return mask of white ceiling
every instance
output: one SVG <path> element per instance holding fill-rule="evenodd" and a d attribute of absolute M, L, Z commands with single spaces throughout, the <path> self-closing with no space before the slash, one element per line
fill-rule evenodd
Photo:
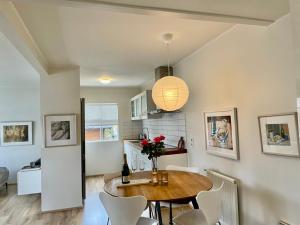
<path fill-rule="evenodd" d="M 25 59 L 15 48 L 0 31 L 0 87 L 38 87 L 39 83 L 39 75 L 30 65 Z"/>
<path fill-rule="evenodd" d="M 78 64 L 81 68 L 81 85 L 86 86 L 102 86 L 96 79 L 103 74 L 107 74 L 111 76 L 113 80 L 110 86 L 138 86 L 151 79 L 154 75 L 154 68 L 158 66 L 166 64 L 166 50 L 164 45 L 161 40 L 162 33 L 170 32 L 174 33 L 175 39 L 171 46 L 171 62 L 175 63 L 188 55 L 228 29 L 233 26 L 231 24 L 185 19 L 163 15 L 153 15 L 131 14 L 124 12 L 120 12 L 104 10 L 99 7 L 78 7 L 60 6 L 48 4 L 30 3 L 24 3 L 18 2 L 16 6 L 27 27 L 41 49 L 46 56 L 51 66 L 57 68 L 71 67 Z"/>

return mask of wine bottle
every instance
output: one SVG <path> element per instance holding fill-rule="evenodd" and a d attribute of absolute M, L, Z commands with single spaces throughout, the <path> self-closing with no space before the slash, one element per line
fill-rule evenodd
<path fill-rule="evenodd" d="M 128 155 L 124 154 L 124 162 L 122 172 L 122 182 L 123 184 L 127 184 L 131 181 L 129 181 L 129 177 L 130 173 L 127 161 L 127 156 Z"/>

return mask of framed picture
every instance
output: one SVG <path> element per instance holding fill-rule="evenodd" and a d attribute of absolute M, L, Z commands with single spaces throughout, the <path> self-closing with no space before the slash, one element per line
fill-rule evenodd
<path fill-rule="evenodd" d="M 76 130 L 77 124 L 77 119 L 75 114 L 69 114 L 67 115 L 45 115 L 44 119 L 45 127 L 45 147 L 53 147 L 64 146 L 77 145 L 77 134 Z"/>
<path fill-rule="evenodd" d="M 279 225 L 291 225 L 287 223 L 282 220 L 279 222 Z"/>
<path fill-rule="evenodd" d="M 299 146 L 299 140 L 297 118 L 297 113 L 287 113 L 289 114 L 267 115 L 258 117 L 259 121 L 260 134 L 261 140 L 262 152 L 266 154 L 273 154 L 278 155 L 300 157 Z"/>
<path fill-rule="evenodd" d="M 1 137 L 0 146 L 8 146 L 27 145 L 31 145 L 33 144 L 32 137 L 32 122 L 1 122 L 0 125 L 0 131 Z"/>
<path fill-rule="evenodd" d="M 237 160 L 239 157 L 238 135 L 237 118 L 237 108 L 229 108 L 231 109 L 226 109 L 218 111 L 210 112 L 204 112 L 205 122 L 206 145 L 206 149 L 208 153 L 220 156 Z"/>

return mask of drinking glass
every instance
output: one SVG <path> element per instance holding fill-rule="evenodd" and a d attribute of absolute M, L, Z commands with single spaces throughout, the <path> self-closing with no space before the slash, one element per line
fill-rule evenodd
<path fill-rule="evenodd" d="M 161 175 L 161 179 L 162 185 L 167 185 L 168 183 L 168 172 L 166 171 L 162 171 Z"/>
<path fill-rule="evenodd" d="M 143 159 L 140 159 L 139 164 L 139 169 L 142 171 L 144 171 L 145 167 L 145 163 Z"/>
<path fill-rule="evenodd" d="M 132 170 L 134 173 L 137 169 L 137 160 L 135 157 L 133 160 L 132 158 L 131 165 Z"/>
<path fill-rule="evenodd" d="M 158 177 L 158 172 L 152 172 L 151 177 L 151 181 L 152 185 L 158 185 L 159 182 Z"/>

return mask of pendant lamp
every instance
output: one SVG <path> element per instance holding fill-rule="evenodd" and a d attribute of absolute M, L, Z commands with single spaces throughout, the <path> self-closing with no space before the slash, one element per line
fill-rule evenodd
<path fill-rule="evenodd" d="M 170 76 L 170 69 L 169 48 L 169 44 L 173 38 L 173 34 L 169 33 L 165 33 L 162 37 L 167 46 L 168 54 L 168 75 L 158 80 L 154 85 L 152 89 L 152 97 L 155 104 L 161 109 L 168 111 L 174 111 L 179 109 L 183 107 L 186 103 L 188 99 L 189 95 L 189 90 L 187 84 L 183 80 L 178 77 Z"/>

